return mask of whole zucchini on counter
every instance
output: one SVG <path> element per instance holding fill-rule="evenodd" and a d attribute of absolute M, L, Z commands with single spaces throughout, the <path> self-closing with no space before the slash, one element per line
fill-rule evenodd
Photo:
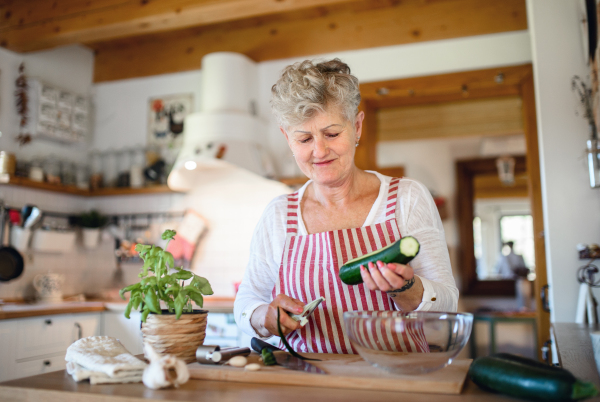
<path fill-rule="evenodd" d="M 355 285 L 363 282 L 360 270 L 361 265 L 368 269 L 368 263 L 371 262 L 375 264 L 378 260 L 387 263 L 392 263 L 407 264 L 416 257 L 420 250 L 420 244 L 413 236 L 406 236 L 391 244 L 383 248 L 346 262 L 340 269 L 339 274 L 340 279 L 347 285 Z"/>
<path fill-rule="evenodd" d="M 592 397 L 598 394 L 598 390 L 593 383 L 579 380 L 568 371 L 564 369 L 552 366 L 548 366 L 540 362 L 518 356 L 505 353 L 478 358 L 472 363 L 469 371 L 469 376 L 474 383 L 485 390 L 534 401 L 573 401 Z"/>

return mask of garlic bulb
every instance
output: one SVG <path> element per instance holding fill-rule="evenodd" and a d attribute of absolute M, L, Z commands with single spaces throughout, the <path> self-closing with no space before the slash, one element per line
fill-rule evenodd
<path fill-rule="evenodd" d="M 179 359 L 172 355 L 160 356 L 149 343 L 145 343 L 144 346 L 145 355 L 150 359 L 150 364 L 144 370 L 142 381 L 148 388 L 155 389 L 163 388 L 172 386 L 176 387 L 189 381 L 189 372 L 186 364 L 183 360 Z"/>

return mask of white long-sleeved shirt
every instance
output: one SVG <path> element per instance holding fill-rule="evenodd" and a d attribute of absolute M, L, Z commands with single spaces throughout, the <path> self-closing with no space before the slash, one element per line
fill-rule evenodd
<path fill-rule="evenodd" d="M 412 235 L 419 241 L 421 248 L 419 254 L 410 264 L 423 283 L 424 289 L 422 301 L 416 310 L 425 311 L 444 311 L 453 312 L 457 311 L 458 292 L 452 272 L 443 226 L 431 194 L 423 184 L 412 179 L 402 178 L 399 183 L 396 212 L 396 219 L 401 236 Z M 251 244 L 250 258 L 234 304 L 234 313 L 237 324 L 247 335 L 259 337 L 249 321 L 256 307 L 272 302 L 272 292 L 277 280 L 286 241 L 287 197 L 283 195 L 274 199 L 266 208 L 256 227 Z M 385 204 L 391 178 L 371 171 L 381 180 L 379 194 L 362 226 L 367 226 L 386 221 Z M 308 234 L 298 207 L 298 236 Z M 302 198 L 307 187 L 312 181 L 308 181 L 298 192 L 298 199 Z"/>

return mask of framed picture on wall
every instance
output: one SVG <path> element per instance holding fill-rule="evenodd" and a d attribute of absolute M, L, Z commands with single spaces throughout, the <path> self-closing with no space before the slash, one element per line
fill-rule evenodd
<path fill-rule="evenodd" d="M 193 111 L 193 94 L 182 94 L 162 96 L 149 99 L 148 106 L 148 145 L 171 148 L 180 148 L 183 140 L 184 122 L 185 117 Z"/>

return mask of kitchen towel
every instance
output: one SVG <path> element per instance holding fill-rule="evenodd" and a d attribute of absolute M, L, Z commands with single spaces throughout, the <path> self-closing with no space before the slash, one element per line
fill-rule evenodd
<path fill-rule="evenodd" d="M 92 385 L 96 384 L 117 383 L 141 382 L 143 378 L 142 372 L 135 372 L 135 374 L 123 373 L 115 378 L 109 377 L 106 373 L 92 371 L 74 362 L 67 362 L 66 369 L 67 373 L 71 375 L 75 381 L 79 382 L 88 379 Z"/>
<path fill-rule="evenodd" d="M 94 336 L 83 338 L 73 343 L 67 350 L 65 359 L 68 363 L 68 371 L 77 382 L 87 378 L 94 379 L 94 381 L 102 381 L 106 377 L 112 379 L 121 381 L 109 381 L 112 382 L 131 382 L 135 378 L 140 382 L 147 364 L 130 354 L 116 338 L 105 336 Z"/>

